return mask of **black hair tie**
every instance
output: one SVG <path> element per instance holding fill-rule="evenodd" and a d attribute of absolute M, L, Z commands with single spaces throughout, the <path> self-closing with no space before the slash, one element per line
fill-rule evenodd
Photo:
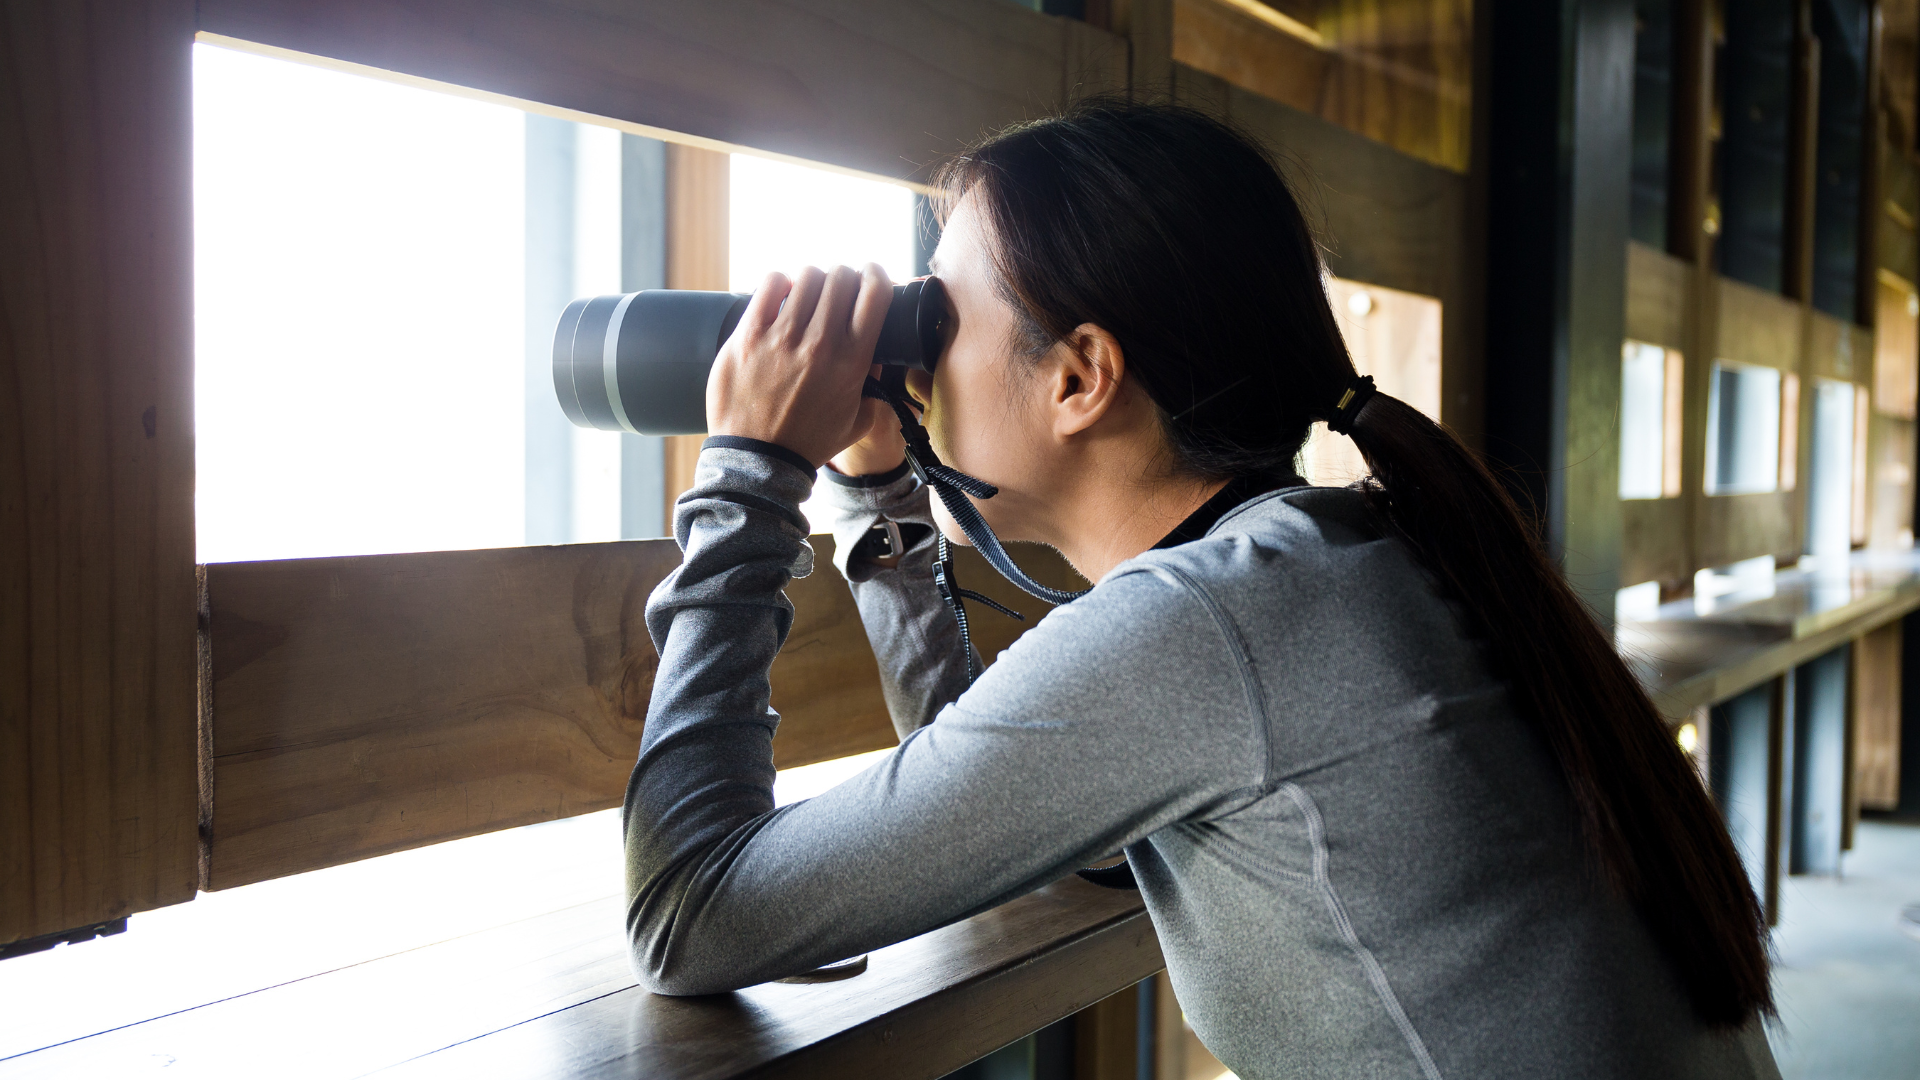
<path fill-rule="evenodd" d="M 1350 434 L 1355 418 L 1376 393 L 1376 387 L 1372 376 L 1361 376 L 1354 380 L 1343 393 L 1326 422 L 1329 430 L 1341 434 Z"/>

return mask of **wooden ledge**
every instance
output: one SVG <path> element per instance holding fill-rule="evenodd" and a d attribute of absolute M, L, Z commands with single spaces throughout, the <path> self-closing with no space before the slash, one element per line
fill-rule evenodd
<path fill-rule="evenodd" d="M 1103 889 L 1069 877 L 986 913 L 874 952 L 864 973 L 837 982 L 759 985 L 729 994 L 690 998 L 659 997 L 638 988 L 627 967 L 619 897 L 611 897 L 31 1052 L 6 1062 L 9 1077 L 119 1075 L 132 1063 L 166 1062 L 194 1075 L 255 1075 L 274 1056 L 297 1055 L 303 1076 L 357 1076 L 385 1070 L 402 1077 L 558 1077 L 637 1076 L 698 1080 L 752 1076 L 936 1078 L 1139 981 L 1164 967 L 1157 940 L 1138 893 Z"/>

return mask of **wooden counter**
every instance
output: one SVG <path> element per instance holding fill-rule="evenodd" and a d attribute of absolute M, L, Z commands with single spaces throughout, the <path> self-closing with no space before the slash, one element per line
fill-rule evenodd
<path fill-rule="evenodd" d="M 617 895 L 53 1046 L 0 1062 L 0 1076 L 15 1077 L 119 1076 L 156 1067 L 196 1077 L 254 1077 L 286 1070 L 317 1076 L 595 1077 L 616 1075 L 711 1080 L 748 1076 L 936 1078 L 1131 985 L 1164 967 L 1157 940 L 1137 893 L 1100 888 L 1070 877 L 980 915 L 872 953 L 865 972 L 835 982 L 762 984 L 729 994 L 678 999 L 641 991 L 628 971 Z"/>
<path fill-rule="evenodd" d="M 1920 556 L 1913 553 L 1863 552 L 1854 554 L 1845 574 L 1823 575 L 1795 569 L 1776 573 L 1770 587 L 1729 594 L 1703 606 L 1690 599 L 1662 605 L 1657 621 L 1621 623 L 1616 629 L 1616 644 L 1664 714 L 1678 722 L 1700 707 L 1727 700 L 1898 619 L 1920 607 Z"/>

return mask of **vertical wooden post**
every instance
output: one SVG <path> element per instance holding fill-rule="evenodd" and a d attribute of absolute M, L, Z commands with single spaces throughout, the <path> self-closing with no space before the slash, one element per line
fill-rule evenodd
<path fill-rule="evenodd" d="M 666 146 L 666 284 L 667 288 L 724 291 L 729 286 L 729 154 L 675 143 Z M 665 449 L 665 522 L 670 533 L 673 527 L 674 503 L 691 485 L 702 439 L 700 435 L 667 437 Z"/>
<path fill-rule="evenodd" d="M 1129 44 L 1128 85 L 1133 98 L 1164 99 L 1171 94 L 1173 6 L 1172 0 L 1108 0 L 1104 3 L 1088 5 L 1088 21 L 1127 39 Z"/>
<path fill-rule="evenodd" d="M 1711 192 L 1714 91 L 1714 30 L 1710 0 L 1677 0 L 1674 9 L 1673 87 L 1669 150 L 1668 249 L 1672 255 L 1695 263 L 1710 262 L 1712 235 L 1705 229 Z"/>
<path fill-rule="evenodd" d="M 26 0 L 6 5 L 0 21 L 0 198 L 8 223 L 0 232 L 0 529 L 0 946 L 85 927 L 193 897 L 197 878 L 197 819 L 191 181 L 191 48 L 196 20 L 193 0 Z"/>
<path fill-rule="evenodd" d="M 1785 862 L 1783 858 L 1789 824 L 1786 797 L 1790 776 L 1786 755 L 1791 743 L 1788 727 L 1791 721 L 1792 672 L 1774 678 L 1771 684 L 1767 765 L 1766 844 L 1764 860 L 1762 903 L 1767 925 L 1774 926 L 1779 922 L 1779 885 Z"/>
<path fill-rule="evenodd" d="M 1811 303 L 1812 290 L 1819 119 L 1820 44 L 1812 29 L 1811 0 L 1801 0 L 1796 4 L 1787 159 L 1787 185 L 1782 260 L 1782 294 L 1801 303 Z"/>
<path fill-rule="evenodd" d="M 1887 139 L 1887 111 L 1882 104 L 1884 16 L 1883 5 L 1877 0 L 1870 9 L 1866 62 L 1865 115 L 1862 122 L 1860 193 L 1856 248 L 1856 322 L 1871 329 L 1876 327 L 1878 280 L 1880 264 L 1879 240 L 1883 209 L 1883 147 Z"/>
<path fill-rule="evenodd" d="M 1075 1014 L 1075 1080 L 1138 1080 L 1138 985 L 1114 994 Z"/>

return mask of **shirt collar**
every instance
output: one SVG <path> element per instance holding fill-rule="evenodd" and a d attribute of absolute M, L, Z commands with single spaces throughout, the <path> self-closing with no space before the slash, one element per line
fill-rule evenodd
<path fill-rule="evenodd" d="M 1232 479 L 1156 544 L 1155 549 L 1169 548 L 1202 538 L 1227 513 L 1256 497 L 1281 488 L 1301 485 L 1305 482 L 1298 477 L 1242 476 Z"/>

